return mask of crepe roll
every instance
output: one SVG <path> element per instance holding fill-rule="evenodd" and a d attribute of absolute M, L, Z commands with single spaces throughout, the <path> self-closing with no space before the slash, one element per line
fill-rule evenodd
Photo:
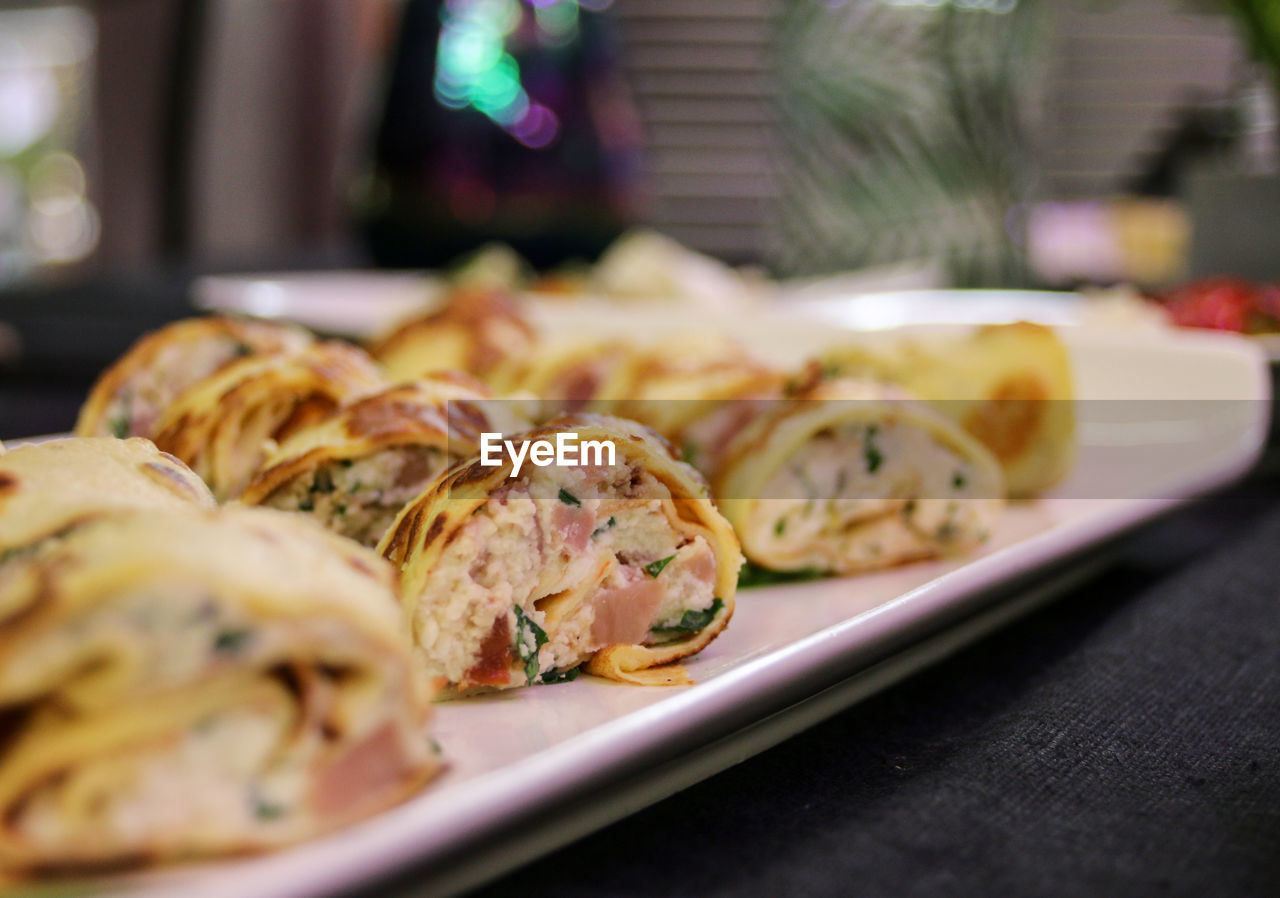
<path fill-rule="evenodd" d="M 316 835 L 396 803 L 432 776 L 440 764 L 424 730 L 431 698 L 413 672 L 389 568 L 377 556 L 294 515 L 262 509 L 121 512 L 79 527 L 49 551 L 0 577 L 0 703 L 6 723 L 6 747 L 0 758 L 0 869 L 9 873 L 120 865 L 266 849 Z"/>
<path fill-rule="evenodd" d="M 252 356 L 233 362 L 179 396 L 163 413 L 156 430 L 155 444 L 189 464 L 206 481 L 220 502 L 239 496 L 273 446 L 304 427 L 328 416 L 342 403 L 385 387 L 386 383 L 376 365 L 360 349 L 338 342 L 317 342 L 298 353 Z"/>
<path fill-rule="evenodd" d="M 678 338 L 645 349 L 633 365 L 626 393 L 617 397 L 610 407 L 612 413 L 644 422 L 680 447 L 683 456 L 709 477 L 725 427 L 753 414 L 755 400 L 773 400 L 782 397 L 787 379 L 784 373 L 751 357 L 736 341 L 701 336 Z"/>
<path fill-rule="evenodd" d="M 839 376 L 868 377 L 899 384 L 960 424 L 996 455 L 1002 466 L 1010 496 L 1033 497 L 1054 485 L 1070 471 L 1075 456 L 1075 416 L 1071 370 L 1067 348 L 1051 328 L 1026 322 L 983 327 L 964 337 L 918 338 L 881 345 L 867 344 L 834 349 L 820 360 L 825 372 Z"/>
<path fill-rule="evenodd" d="M 80 436 L 153 437 L 155 426 L 165 409 L 184 391 L 236 359 L 261 353 L 299 350 L 311 342 L 310 334 L 298 327 L 251 319 L 214 316 L 181 320 L 142 337 L 98 378 L 80 412 L 74 432 Z"/>
<path fill-rule="evenodd" d="M 36 547 L 43 541 L 109 512 L 129 508 L 165 510 L 210 507 L 215 503 L 206 485 L 185 464 L 141 438 L 121 439 L 109 438 L 68 438 L 18 446 L 0 456 L 0 563 Z"/>
<path fill-rule="evenodd" d="M 594 440 L 614 445 L 613 464 L 552 465 L 515 467 L 508 452 L 494 466 L 477 457 L 458 465 L 404 509 L 378 548 L 399 569 L 405 611 L 422 670 L 459 690 L 514 687 L 563 679 L 579 670 L 627 683 L 678 684 L 690 682 L 684 670 L 672 663 L 702 650 L 724 629 L 732 615 L 741 556 L 735 535 L 710 498 L 704 480 L 651 431 L 633 422 L 583 413 L 561 418 L 519 436 L 512 442 L 531 446 L 572 433 L 581 447 Z"/>
<path fill-rule="evenodd" d="M 482 432 L 512 432 L 529 427 L 510 402 L 493 399 L 491 392 L 469 378 L 443 374 L 411 383 L 394 386 L 344 406 L 327 419 L 294 433 L 272 452 L 241 497 L 241 502 L 309 513 L 328 528 L 372 548 L 401 509 L 450 465 L 477 452 Z"/>
<path fill-rule="evenodd" d="M 607 413 L 618 398 L 629 394 L 634 385 L 634 374 L 641 355 L 631 342 L 614 339 L 560 339 L 539 344 L 530 354 L 510 359 L 495 371 L 491 381 L 496 390 L 506 393 L 520 392 L 536 396 L 541 400 L 544 420 L 570 412 L 586 411 Z"/>
<path fill-rule="evenodd" d="M 947 417 L 897 391 L 871 382 L 823 381 L 793 398 L 768 404 L 733 438 L 715 482 L 717 499 L 738 535 L 747 559 L 770 570 L 846 574 L 972 550 L 986 541 L 1002 506 L 1003 484 L 999 464 L 987 449 Z"/>
<path fill-rule="evenodd" d="M 394 381 L 411 380 L 434 371 L 461 370 L 485 380 L 506 361 L 530 352 L 535 340 L 534 329 L 513 297 L 503 290 L 470 288 L 459 288 L 451 293 L 441 309 L 402 323 L 388 334 L 370 345 L 370 351 Z"/>

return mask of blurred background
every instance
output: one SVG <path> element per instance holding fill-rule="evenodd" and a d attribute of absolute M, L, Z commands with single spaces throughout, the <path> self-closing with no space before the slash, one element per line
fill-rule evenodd
<path fill-rule="evenodd" d="M 192 278 L 201 273 L 326 268 L 442 269 L 495 241 L 512 248 L 532 270 L 571 272 L 593 260 L 629 227 L 649 226 L 697 252 L 778 280 L 873 272 L 868 282 L 943 287 L 1069 287 L 1118 284 L 1158 292 L 1193 278 L 1224 274 L 1259 281 L 1280 278 L 1277 88 L 1280 83 L 1280 4 L 1265 0 L 209 0 L 99 0 L 95 2 L 0 2 L 0 359 L 9 364 L 0 413 L 13 415 L 62 378 L 71 392 L 143 329 L 187 312 Z M 56 426 L 66 414 L 51 412 L 30 426 Z"/>

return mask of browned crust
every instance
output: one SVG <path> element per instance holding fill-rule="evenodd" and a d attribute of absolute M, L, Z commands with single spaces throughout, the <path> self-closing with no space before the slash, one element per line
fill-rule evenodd
<path fill-rule="evenodd" d="M 216 337 L 229 337 L 249 347 L 256 353 L 278 351 L 290 342 L 306 339 L 304 332 L 292 326 L 257 320 L 215 315 L 180 320 L 142 336 L 118 359 L 99 376 L 80 411 L 74 432 L 78 436 L 99 435 L 106 410 L 123 386 L 137 374 L 146 370 L 165 347 L 174 343 L 192 343 Z"/>
<path fill-rule="evenodd" d="M 508 357 L 508 351 L 491 340 L 490 334 L 495 322 L 500 321 L 521 335 L 531 347 L 536 337 L 534 328 L 528 320 L 515 297 L 503 290 L 468 287 L 454 289 L 440 309 L 402 323 L 389 333 L 367 345 L 373 358 L 382 360 L 419 340 L 423 335 L 451 331 L 462 332 L 467 338 L 468 353 L 462 363 L 468 373 L 483 375 L 492 371 Z"/>

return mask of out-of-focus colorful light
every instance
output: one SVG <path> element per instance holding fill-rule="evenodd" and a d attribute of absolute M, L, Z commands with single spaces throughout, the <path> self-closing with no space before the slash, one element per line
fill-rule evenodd
<path fill-rule="evenodd" d="M 443 9 L 433 88 L 437 101 L 451 109 L 475 108 L 528 147 L 539 148 L 549 145 L 559 136 L 560 122 L 552 110 L 531 100 L 523 84 L 519 64 L 507 49 L 507 38 L 517 31 L 529 7 L 536 29 L 537 40 L 544 45 L 560 47 L 578 35 L 580 8 L 579 0 L 448 0 Z M 605 9 L 613 0 L 582 0 L 587 9 Z"/>

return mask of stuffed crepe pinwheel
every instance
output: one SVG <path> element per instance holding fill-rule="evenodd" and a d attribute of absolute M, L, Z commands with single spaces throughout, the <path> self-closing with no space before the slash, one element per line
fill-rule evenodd
<path fill-rule="evenodd" d="M 494 399 L 487 389 L 467 378 L 439 375 L 411 383 L 398 385 L 352 402 L 321 422 L 296 432 L 273 451 L 240 498 L 243 503 L 307 512 L 331 530 L 369 546 L 375 546 L 400 510 L 451 464 L 478 452 L 481 432 L 510 432 L 527 428 L 528 422 L 516 419 L 514 403 Z"/>
<path fill-rule="evenodd" d="M 155 444 L 185 461 L 204 479 L 220 502 L 238 497 L 273 445 L 300 429 L 330 415 L 341 403 L 378 390 L 386 385 L 376 366 L 360 349 L 338 342 L 319 342 L 298 353 L 254 356 L 235 361 L 182 394 L 166 410 L 156 427 Z"/>
<path fill-rule="evenodd" d="M 652 432 L 632 422 L 595 415 L 569 415 L 516 437 L 527 444 L 573 432 L 579 441 L 611 441 L 616 451 L 614 465 L 524 467 L 515 478 L 509 453 L 494 467 L 477 458 L 459 464 L 404 509 L 378 548 L 400 571 L 403 602 L 423 672 L 461 690 L 479 687 L 505 688 L 562 679 L 581 665 L 589 673 L 638 684 L 687 684 L 687 674 L 671 663 L 702 650 L 725 628 L 732 614 L 740 556 L 736 537 L 711 500 L 701 477 Z"/>
<path fill-rule="evenodd" d="M 956 421 L 994 453 L 1002 465 L 1009 494 L 1016 497 L 1034 496 L 1047 490 L 1069 472 L 1075 455 L 1075 416 L 1072 380 L 1067 349 L 1051 328 L 1027 322 L 983 327 L 964 337 L 919 338 L 833 349 L 820 360 L 821 368 L 830 375 L 872 378 L 901 386 Z"/>
<path fill-rule="evenodd" d="M 238 358 L 265 353 L 301 350 L 313 340 L 302 328 L 251 319 L 213 316 L 181 320 L 144 336 L 98 378 L 80 412 L 74 433 L 79 436 L 154 436 L 156 424 L 166 408 L 187 389 Z"/>
<path fill-rule="evenodd" d="M 387 566 L 373 554 L 296 516 L 262 509 L 121 512 L 84 524 L 37 557 L 21 561 L 0 578 L 0 704 L 6 719 L 6 748 L 0 759 L 0 869 L 9 874 L 119 865 L 264 849 L 308 838 L 396 803 L 434 774 L 439 764 L 424 730 L 430 698 L 412 669 Z"/>
<path fill-rule="evenodd" d="M 926 405 L 874 383 L 836 380 L 823 382 L 792 398 L 765 404 L 756 416 L 731 439 L 714 482 L 717 499 L 740 539 L 747 559 L 770 570 L 852 573 L 974 549 L 987 539 L 1004 501 L 1000 467 L 989 451 L 955 424 Z"/>

